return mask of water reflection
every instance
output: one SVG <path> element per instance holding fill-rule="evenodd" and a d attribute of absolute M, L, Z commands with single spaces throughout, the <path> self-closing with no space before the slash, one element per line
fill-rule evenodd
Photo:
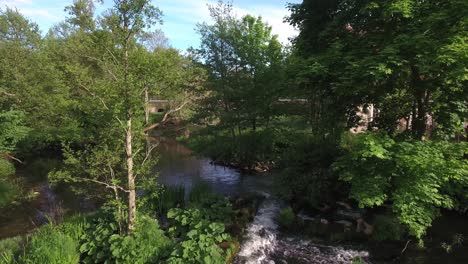
<path fill-rule="evenodd" d="M 237 170 L 223 166 L 216 165 L 209 160 L 195 157 L 189 149 L 174 140 L 162 138 L 160 142 L 157 153 L 159 156 L 159 161 L 154 170 L 155 173 L 159 173 L 158 182 L 169 185 L 184 185 L 187 191 L 199 182 L 203 182 L 211 186 L 214 191 L 227 195 L 236 195 L 247 192 L 267 191 L 271 189 L 272 175 L 269 174 L 255 175 L 244 174 Z"/>

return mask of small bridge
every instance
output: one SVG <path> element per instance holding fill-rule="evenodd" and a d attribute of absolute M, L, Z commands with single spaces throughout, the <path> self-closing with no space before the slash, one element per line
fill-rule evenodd
<path fill-rule="evenodd" d="M 148 101 L 149 105 L 149 112 L 152 113 L 162 113 L 168 111 L 170 108 L 171 101 L 170 100 L 156 99 L 153 98 Z"/>

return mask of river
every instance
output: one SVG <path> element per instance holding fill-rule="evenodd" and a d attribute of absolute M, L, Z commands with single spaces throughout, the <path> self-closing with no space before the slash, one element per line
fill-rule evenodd
<path fill-rule="evenodd" d="M 275 219 L 283 206 L 282 202 L 275 197 L 272 191 L 273 174 L 267 173 L 254 175 L 243 173 L 235 169 L 213 164 L 210 160 L 193 156 L 191 151 L 184 146 L 171 139 L 164 139 L 159 141 L 158 154 L 159 161 L 153 173 L 159 173 L 158 182 L 170 185 L 184 185 L 188 192 L 196 183 L 201 182 L 210 185 L 212 189 L 222 194 L 230 196 L 238 196 L 244 193 L 257 192 L 265 197 L 258 210 L 253 222 L 248 225 L 246 234 L 242 241 L 240 251 L 235 260 L 237 264 L 246 264 L 321 263 L 351 263 L 353 259 L 360 257 L 368 263 L 414 263 L 421 264 L 428 263 L 432 264 L 441 263 L 468 263 L 468 248 L 457 249 L 455 253 L 449 254 L 436 247 L 423 250 L 417 249 L 413 242 L 402 255 L 392 260 L 384 260 L 380 257 L 373 257 L 388 254 L 388 246 L 361 244 L 341 246 L 333 245 L 324 245 L 296 235 L 285 234 L 279 231 Z M 66 212 L 80 212 L 93 210 L 97 207 L 91 200 L 73 195 L 68 191 L 56 192 L 50 188 L 45 179 L 28 176 L 33 179 L 28 181 L 28 188 L 37 192 L 38 196 L 30 201 L 0 213 L 0 239 L 26 233 L 48 220 L 46 216 Z M 448 219 L 444 218 L 436 223 L 433 233 L 437 233 L 437 237 L 430 239 L 435 244 L 448 240 L 449 235 L 444 230 L 449 230 L 453 233 L 463 230 L 463 234 L 468 234 L 465 218 L 454 216 Z"/>

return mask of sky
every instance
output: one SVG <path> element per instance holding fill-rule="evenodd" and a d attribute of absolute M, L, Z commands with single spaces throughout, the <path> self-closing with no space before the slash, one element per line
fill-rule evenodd
<path fill-rule="evenodd" d="M 199 37 L 195 30 L 197 23 L 206 22 L 210 22 L 209 12 L 207 6 L 209 4 L 216 4 L 217 0 L 153 0 L 152 3 L 163 11 L 163 24 L 155 27 L 161 29 L 169 40 L 172 46 L 183 51 L 190 47 L 199 47 Z M 256 16 L 261 16 L 273 29 L 273 34 L 277 34 L 280 41 L 284 44 L 288 44 L 291 37 L 297 35 L 297 30 L 283 21 L 288 14 L 286 7 L 287 3 L 298 3 L 302 0 L 234 0 L 233 3 L 235 13 L 239 16 L 250 14 Z M 47 32 L 49 28 L 55 24 L 64 20 L 66 14 L 63 9 L 74 1 L 72 0 L 0 0 L 0 8 L 4 9 L 5 7 L 16 8 L 24 15 L 32 21 L 38 24 L 43 33 Z M 109 0 L 104 0 L 104 5 L 97 4 L 97 14 L 111 6 L 113 1 Z"/>

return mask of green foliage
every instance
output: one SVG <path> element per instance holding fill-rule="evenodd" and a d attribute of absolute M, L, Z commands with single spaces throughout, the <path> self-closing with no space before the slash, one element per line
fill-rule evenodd
<path fill-rule="evenodd" d="M 198 209 L 206 220 L 214 222 L 221 222 L 225 223 L 231 220 L 234 214 L 231 204 L 227 198 L 217 193 L 213 192 L 209 185 L 204 183 L 198 183 L 194 185 L 189 194 L 188 202 L 187 206 L 190 208 L 194 208 Z"/>
<path fill-rule="evenodd" d="M 168 231 L 171 236 L 181 241 L 172 252 L 168 262 L 173 263 L 225 263 L 232 253 L 233 247 L 231 236 L 225 232 L 225 223 L 230 223 L 235 215 L 231 205 L 227 199 L 218 194 L 215 194 L 206 184 L 196 184 L 189 195 L 188 209 L 174 208 L 169 210 L 167 217 L 173 220 L 172 225 Z M 228 244 L 222 249 L 219 244 Z"/>
<path fill-rule="evenodd" d="M 85 222 L 85 233 L 81 236 L 82 242 L 79 249 L 82 255 L 82 262 L 87 263 L 156 263 L 169 254 L 169 249 L 173 243 L 164 235 L 164 233 L 159 227 L 158 222 L 148 216 L 142 215 L 138 218 L 134 231 L 131 235 L 127 235 L 119 233 L 120 226 L 116 220 L 116 215 L 110 211 L 102 211 Z M 77 223 L 83 224 L 79 217 Z M 77 234 L 79 232 L 71 232 Z"/>
<path fill-rule="evenodd" d="M 15 174 L 15 169 L 12 163 L 11 163 L 4 159 L 0 159 L 0 179 L 4 179 Z"/>
<path fill-rule="evenodd" d="M 221 195 L 214 193 L 209 184 L 202 182 L 196 182 L 198 183 L 194 184 L 189 193 L 188 198 L 188 202 L 196 207 L 203 207 L 202 204 L 205 200 L 209 200 L 224 199 Z"/>
<path fill-rule="evenodd" d="M 1 180 L 0 181 L 0 208 L 9 204 L 16 198 L 20 190 L 19 190 L 18 186 L 14 184 L 7 181 Z"/>
<path fill-rule="evenodd" d="M 290 228 L 293 226 L 296 217 L 291 207 L 287 207 L 287 208 L 281 210 L 280 214 L 278 216 L 277 220 L 280 226 L 284 228 Z"/>
<path fill-rule="evenodd" d="M 217 6 L 210 6 L 209 10 L 214 24 L 201 23 L 197 30 L 201 37 L 201 48 L 194 51 L 206 68 L 208 73 L 207 81 L 201 90 L 203 96 L 198 105 L 196 119 L 216 126 L 219 131 L 207 131 L 215 138 L 216 142 L 224 142 L 216 145 L 221 151 L 209 150 L 221 161 L 233 161 L 242 165 L 251 165 L 263 155 L 267 155 L 268 151 L 261 149 L 271 147 L 268 143 L 266 133 L 272 133 L 266 129 L 257 135 L 256 131 L 270 126 L 272 121 L 279 115 L 275 108 L 275 104 L 282 91 L 283 77 L 282 67 L 284 59 L 283 48 L 276 36 L 272 34 L 272 28 L 259 17 L 248 15 L 241 18 L 236 17 L 231 4 L 219 2 Z"/>
<path fill-rule="evenodd" d="M 201 155 L 209 157 L 216 161 L 237 166 L 246 169 L 253 169 L 259 165 L 270 165 L 278 161 L 281 154 L 292 141 L 290 134 L 293 133 L 301 134 L 296 131 L 278 128 L 286 124 L 279 124 L 277 129 L 270 129 L 258 128 L 254 131 L 248 128 L 244 131 L 233 140 L 232 136 L 227 130 L 220 128 L 207 128 L 193 134 L 188 141 L 189 147 Z M 276 125 L 273 121 L 271 125 Z"/>
<path fill-rule="evenodd" d="M 441 244 L 441 248 L 444 249 L 447 254 L 451 253 L 453 250 L 458 248 L 462 247 L 464 239 L 464 238 L 463 234 L 454 234 L 452 237 L 452 238 L 451 242 L 442 242 Z"/>
<path fill-rule="evenodd" d="M 417 141 L 407 141 L 397 142 L 387 136 L 369 133 L 357 135 L 347 135 L 343 137 L 342 146 L 347 152 L 334 163 L 334 169 L 340 175 L 340 179 L 351 184 L 350 197 L 356 199 L 361 207 L 370 207 L 382 205 L 385 201 L 391 201 L 393 205 L 393 211 L 400 221 L 407 226 L 411 235 L 421 239 L 425 232 L 439 212 L 439 208 L 453 209 L 460 205 L 460 201 L 465 201 L 466 194 L 464 190 L 468 185 L 468 163 L 464 157 L 467 150 L 467 143 L 454 143 L 434 141 L 423 142 Z"/>
<path fill-rule="evenodd" d="M 17 259 L 17 258 L 20 254 L 22 249 L 23 238 L 21 236 L 17 236 L 17 237 L 8 238 L 1 240 L 0 241 L 0 264 L 12 264 L 16 263 Z"/>
<path fill-rule="evenodd" d="M 15 151 L 17 143 L 24 139 L 30 130 L 24 125 L 25 113 L 21 111 L 0 111 L 0 153 L 7 153 Z"/>
<path fill-rule="evenodd" d="M 38 230 L 29 240 L 26 247 L 24 256 L 21 257 L 21 262 L 33 264 L 38 263 L 65 264 L 78 264 L 80 259 L 80 254 L 78 250 L 79 242 L 55 228 L 53 225 L 47 225 Z"/>
<path fill-rule="evenodd" d="M 112 258 L 111 245 L 111 239 L 113 235 L 118 235 L 119 227 L 114 215 L 111 212 L 105 211 L 100 212 L 87 222 L 85 226 L 85 234 L 82 238 L 82 242 L 79 248 L 79 250 L 82 255 L 82 259 L 84 263 L 100 263 Z"/>
<path fill-rule="evenodd" d="M 372 234 L 372 239 L 379 241 L 384 241 L 389 240 L 398 241 L 402 239 L 405 232 L 403 227 L 398 220 L 394 216 L 390 215 L 376 215 L 373 224 L 375 228 Z"/>
<path fill-rule="evenodd" d="M 360 135 L 344 134 L 342 140 L 342 146 L 347 152 L 345 156 L 339 158 L 334 165 L 334 169 L 339 172 L 340 179 L 346 182 L 350 182 L 351 187 L 350 192 L 350 197 L 356 199 L 359 203 L 359 207 L 370 207 L 382 205 L 388 198 L 388 192 L 390 188 L 390 178 L 394 164 L 391 156 L 393 153 L 388 149 L 396 143 L 391 138 L 385 135 L 376 135 L 369 133 Z"/>
<path fill-rule="evenodd" d="M 162 187 L 158 185 L 153 188 L 145 188 L 145 194 L 140 200 L 141 205 L 139 207 L 140 211 L 144 211 L 149 213 L 153 213 L 155 212 L 157 216 L 161 216 L 166 215 L 170 208 L 179 207 L 183 207 L 185 200 L 185 186 L 181 185 L 177 186 L 164 186 Z"/>
<path fill-rule="evenodd" d="M 339 152 L 337 144 L 331 139 L 325 140 L 309 136 L 310 135 L 304 135 L 285 150 L 280 160 L 279 167 L 283 169 L 280 174 L 275 177 L 274 182 L 275 190 L 282 198 L 302 207 L 314 208 L 318 208 L 324 203 L 332 203 L 347 193 L 338 191 L 340 188 L 337 178 L 330 170 L 330 166 L 335 159 Z"/>
<path fill-rule="evenodd" d="M 356 258 L 355 257 L 352 261 L 352 264 L 365 264 L 366 262 L 360 257 Z"/>
<path fill-rule="evenodd" d="M 13 164 L 4 159 L 0 158 L 0 208 L 7 205 L 16 198 L 20 191 L 17 185 L 10 177 L 14 175 L 15 171 Z"/>
<path fill-rule="evenodd" d="M 229 255 L 229 250 L 226 252 L 218 245 L 223 242 L 231 242 L 231 237 L 226 233 L 224 233 L 225 228 L 223 223 L 209 221 L 207 215 L 198 209 L 189 209 L 185 210 L 176 208 L 168 211 L 168 218 L 174 219 L 174 225 L 169 229 L 169 233 L 173 236 L 180 237 L 181 241 L 173 251 L 168 261 L 170 263 L 225 263 Z"/>
<path fill-rule="evenodd" d="M 158 263 L 169 254 L 173 244 L 164 234 L 164 233 L 159 227 L 157 221 L 146 216 L 139 218 L 136 227 L 136 231 L 131 235 L 123 236 L 115 234 L 110 237 L 110 250 L 112 254 L 112 257 L 106 261 L 115 261 L 115 263 L 134 263 L 138 264 L 153 263 Z"/>
<path fill-rule="evenodd" d="M 86 233 L 86 229 L 89 218 L 88 216 L 82 215 L 74 215 L 58 225 L 54 227 L 59 231 L 77 241 L 81 241 L 83 237 Z"/>
<path fill-rule="evenodd" d="M 404 119 L 411 123 L 408 128 L 413 136 L 420 139 L 424 136 L 429 136 L 426 123 L 433 123 L 437 134 L 447 139 L 454 136 L 455 131 L 460 131 L 462 121 L 468 113 L 464 101 L 467 95 L 466 84 L 467 80 L 466 65 L 468 58 L 466 47 L 468 36 L 466 32 L 466 17 L 467 1 L 449 0 L 442 4 L 438 1 L 415 1 L 411 0 L 395 1 L 378 0 L 350 1 L 305 0 L 300 3 L 288 5 L 292 15 L 287 20 L 301 31 L 294 41 L 290 69 L 293 86 L 311 101 L 309 116 L 316 129 L 326 128 L 324 133 L 334 133 L 328 123 L 353 126 L 359 124 L 360 119 L 354 114 L 356 107 L 372 103 L 379 111 L 371 125 L 389 131 L 395 131 L 398 120 Z"/>

